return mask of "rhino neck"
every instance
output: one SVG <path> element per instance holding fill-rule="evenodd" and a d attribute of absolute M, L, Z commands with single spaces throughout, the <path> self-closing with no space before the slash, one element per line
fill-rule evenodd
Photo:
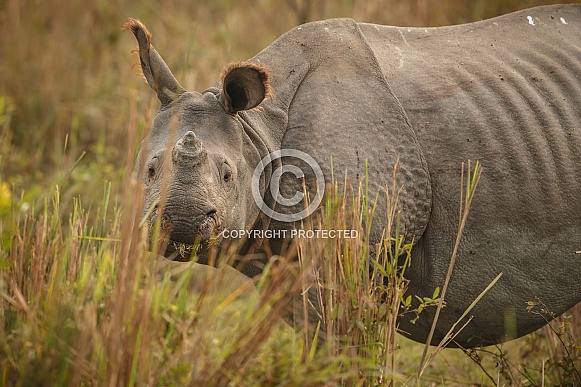
<path fill-rule="evenodd" d="M 432 199 L 429 175 L 420 147 L 404 110 L 385 79 L 375 56 L 356 23 L 349 19 L 334 19 L 304 25 L 291 30 L 256 56 L 253 61 L 268 67 L 273 75 L 274 98 L 262 104 L 264 125 L 270 132 L 267 136 L 274 147 L 296 149 L 311 155 L 321 166 L 328 182 L 331 176 L 330 159 L 333 158 L 333 171 L 336 181 L 349 180 L 355 187 L 368 177 L 370 185 L 369 198 L 372 202 L 377 196 L 379 210 L 375 214 L 371 243 L 379 242 L 388 212 L 386 202 L 386 186 L 391 192 L 393 169 L 398 165 L 395 189 L 399 194 L 398 209 L 402 210 L 402 227 L 408 241 L 420 239 L 429 219 Z"/>

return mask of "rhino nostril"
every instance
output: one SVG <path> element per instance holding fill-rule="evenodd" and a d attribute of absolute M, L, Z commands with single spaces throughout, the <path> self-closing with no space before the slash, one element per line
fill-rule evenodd
<path fill-rule="evenodd" d="M 206 215 L 207 217 L 216 218 L 216 214 L 217 212 L 216 210 L 212 210 L 208 212 L 207 213 Z"/>

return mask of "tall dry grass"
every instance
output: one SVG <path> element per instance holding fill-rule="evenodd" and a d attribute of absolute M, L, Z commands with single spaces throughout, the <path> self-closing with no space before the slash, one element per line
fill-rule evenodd
<path fill-rule="evenodd" d="M 416 373 L 421 363 L 405 368 L 395 360 L 399 351 L 396 318 L 410 303 L 403 297 L 407 283 L 403 276 L 409 262 L 410 245 L 404 245 L 397 231 L 398 214 L 392 211 L 380 253 L 371 254 L 366 238 L 374 206 L 362 187 L 354 197 L 334 189 L 328 197 L 323 215 L 316 222 L 317 229 L 354 229 L 360 232 L 359 238 L 302 239 L 297 241 L 300 262 L 286 262 L 282 256 L 272 260 L 256 283 L 239 280 L 236 286 L 224 286 L 235 281 L 228 271 L 201 273 L 197 264 L 171 262 L 147 252 L 144 230 L 139 227 L 142 211 L 134 193 L 139 189 L 134 180 L 129 180 L 124 195 L 125 207 L 109 219 L 106 214 L 111 198 L 108 184 L 93 217 L 79 202 L 65 224 L 61 221 L 59 191 L 55 190 L 38 215 L 25 214 L 13 219 L 17 223 L 8 256 L 3 256 L 0 272 L 0 372 L 2 385 L 355 385 L 419 384 L 436 380 L 446 383 L 484 379 L 480 374 L 469 373 L 460 377 L 426 371 L 422 376 Z M 508 382 L 517 385 L 546 383 L 577 383 L 579 379 L 577 363 L 581 355 L 573 335 L 577 329 L 571 316 L 553 324 L 554 333 L 537 344 L 537 352 L 544 346 L 551 352 L 538 370 L 513 363 L 502 348 L 497 352 L 486 349 L 497 362 L 498 377 L 480 359 L 482 351 L 469 352 L 495 386 Z M 324 323 L 320 332 L 305 330 L 304 335 L 297 335 L 280 319 L 289 306 L 289 299 L 308 294 L 308 288 L 315 291 Z M 316 273 L 303 282 L 301 273 L 309 273 L 310 268 Z M 393 206 L 397 193 L 385 199 Z M 550 313 L 543 305 L 535 313 Z M 406 259 L 398 259 L 402 250 Z"/>
<path fill-rule="evenodd" d="M 71 215 L 68 228 L 61 222 L 59 191 L 55 191 L 38 217 L 28 214 L 18 217 L 9 255 L 0 269 L 0 367 L 3 385 L 266 385 L 358 384 L 367 380 L 382 383 L 397 378 L 387 360 L 394 351 L 395 318 L 405 285 L 393 250 L 388 261 L 372 266 L 364 238 L 324 240 L 309 239 L 299 243 L 303 263 L 317 251 L 323 275 L 317 279 L 323 286 L 318 289 L 327 299 L 323 308 L 328 336 L 325 346 L 311 345 L 319 336 L 298 337 L 280 320 L 290 299 L 302 291 L 298 263 L 286 261 L 281 257 L 272 261 L 256 284 L 257 292 L 251 292 L 252 284 L 247 281 L 226 292 L 215 284 L 221 280 L 215 273 L 195 281 L 197 265 L 187 263 L 173 263 L 146 252 L 145 231 L 139 227 L 142 211 L 133 194 L 138 188 L 134 180 L 129 180 L 124 199 L 127 207 L 108 222 L 106 214 L 110 198 L 108 188 L 93 220 L 79 204 Z M 355 226 L 361 230 L 362 212 L 370 205 L 359 196 L 354 199 L 351 211 L 345 207 L 345 196 L 328 198 L 329 211 L 319 225 L 325 228 Z M 382 273 L 388 273 L 393 282 L 385 282 Z"/>

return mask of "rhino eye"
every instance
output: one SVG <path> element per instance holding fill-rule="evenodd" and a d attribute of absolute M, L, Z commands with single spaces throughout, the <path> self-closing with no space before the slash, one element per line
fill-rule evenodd
<path fill-rule="evenodd" d="M 155 177 L 157 170 L 157 168 L 159 161 L 157 157 L 154 157 L 148 164 L 147 170 L 146 181 L 149 184 Z"/>
<path fill-rule="evenodd" d="M 232 172 L 231 168 L 227 163 L 223 163 L 222 172 L 224 182 L 228 183 L 229 182 L 232 180 Z"/>

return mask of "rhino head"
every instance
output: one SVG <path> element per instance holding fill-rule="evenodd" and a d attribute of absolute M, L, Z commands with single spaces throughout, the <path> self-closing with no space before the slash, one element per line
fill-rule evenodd
<path fill-rule="evenodd" d="M 239 230 L 250 228 L 259 216 L 259 209 L 254 205 L 250 183 L 253 170 L 261 158 L 260 152 L 247 138 L 243 121 L 237 113 L 257 107 L 270 92 L 268 74 L 265 68 L 251 63 L 239 63 L 231 65 L 223 71 L 219 87 L 210 88 L 203 93 L 188 92 L 179 84 L 161 57 L 150 43 L 150 34 L 141 22 L 131 19 L 124 27 L 132 31 L 139 45 L 138 52 L 142 72 L 147 82 L 157 94 L 161 106 L 153 121 L 149 136 L 142 142 L 137 161 L 135 173 L 144 183 L 144 207 L 150 238 L 155 235 L 154 226 L 158 220 L 162 227 L 158 239 L 152 241 L 166 257 L 176 260 L 189 260 L 195 254 L 200 262 L 207 263 L 210 247 L 221 245 L 221 231 L 225 229 Z"/>

